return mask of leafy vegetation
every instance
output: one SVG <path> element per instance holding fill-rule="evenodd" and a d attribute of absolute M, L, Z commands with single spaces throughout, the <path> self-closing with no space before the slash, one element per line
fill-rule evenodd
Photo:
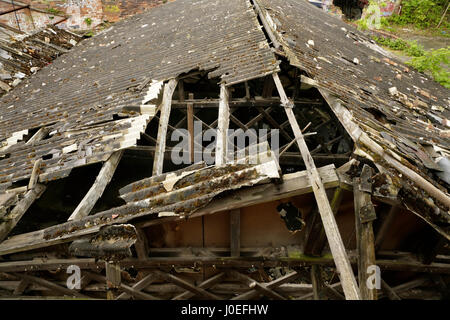
<path fill-rule="evenodd" d="M 422 46 L 415 41 L 407 41 L 400 39 L 393 39 L 386 37 L 373 37 L 374 40 L 381 45 L 396 51 L 400 51 L 413 58 L 407 63 L 411 66 L 421 72 L 429 72 L 435 80 L 447 88 L 450 88 L 450 47 L 427 51 L 424 50 Z"/>
<path fill-rule="evenodd" d="M 408 25 L 412 25 L 421 29 L 433 27 L 437 27 L 448 2 L 447 0 L 404 0 L 402 3 L 402 9 L 400 15 L 393 15 L 388 19 L 391 23 L 403 26 Z M 444 28 L 449 28 L 449 22 L 448 19 L 442 23 Z"/>
<path fill-rule="evenodd" d="M 415 41 L 406 41 L 402 39 L 392 39 L 388 37 L 380 37 L 374 36 L 373 38 L 377 43 L 381 45 L 389 48 L 393 50 L 402 51 L 409 56 L 414 57 L 419 57 L 424 55 L 425 51 L 422 46 Z"/>
<path fill-rule="evenodd" d="M 88 27 L 89 26 L 92 24 L 92 19 L 88 17 L 84 19 L 84 21 Z"/>
<path fill-rule="evenodd" d="M 412 59 L 408 64 L 415 68 L 419 71 L 424 72 L 429 71 L 433 76 L 433 78 L 447 88 L 450 88 L 450 45 L 446 48 L 442 48 L 425 52 L 423 56 L 413 57 Z"/>
<path fill-rule="evenodd" d="M 46 9 L 46 11 L 50 14 L 54 15 L 58 15 L 63 16 L 64 14 L 64 12 L 57 9 L 51 8 L 52 7 Z"/>

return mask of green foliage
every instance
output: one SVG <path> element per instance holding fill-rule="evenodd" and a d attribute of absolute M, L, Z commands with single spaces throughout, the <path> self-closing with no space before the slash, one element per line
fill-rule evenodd
<path fill-rule="evenodd" d="M 89 26 L 92 24 L 92 19 L 88 17 L 84 19 L 84 21 L 88 27 Z"/>
<path fill-rule="evenodd" d="M 432 27 L 436 27 L 438 24 L 447 4 L 447 0 L 404 0 L 402 3 L 402 9 L 400 15 L 393 15 L 388 19 L 391 23 L 399 25 L 413 25 L 418 28 L 422 29 Z"/>
<path fill-rule="evenodd" d="M 374 36 L 373 38 L 377 43 L 381 45 L 389 48 L 393 50 L 402 51 L 409 56 L 413 57 L 417 57 L 421 56 L 425 54 L 423 47 L 416 42 L 418 41 L 407 41 L 400 39 L 393 39 L 386 37 L 380 37 Z"/>
<path fill-rule="evenodd" d="M 359 30 L 363 30 L 364 31 L 369 29 L 368 24 L 368 20 L 366 19 L 361 19 L 356 21 L 357 27 Z"/>
<path fill-rule="evenodd" d="M 420 45 L 416 42 L 418 41 L 409 41 L 408 43 L 408 47 L 406 50 L 407 55 L 413 57 L 419 57 L 424 55 L 425 53 L 424 47 Z"/>
<path fill-rule="evenodd" d="M 373 38 L 377 43 L 387 47 L 393 50 L 396 50 L 403 51 L 408 49 L 408 43 L 405 41 L 401 39 L 393 39 L 386 37 L 380 37 L 374 36 Z"/>
<path fill-rule="evenodd" d="M 47 8 L 46 10 L 49 14 L 56 15 L 64 15 L 64 12 L 61 11 L 57 9 L 51 8 Z"/>
<path fill-rule="evenodd" d="M 413 57 L 411 61 L 407 63 L 421 72 L 430 72 L 435 80 L 440 83 L 447 88 L 450 88 L 450 72 L 447 70 L 450 70 L 450 45 L 446 48 L 442 48 L 434 50 L 430 50 L 423 55 L 418 57 Z"/>

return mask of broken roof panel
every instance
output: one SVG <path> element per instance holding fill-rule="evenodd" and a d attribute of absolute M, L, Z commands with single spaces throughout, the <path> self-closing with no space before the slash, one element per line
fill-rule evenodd
<path fill-rule="evenodd" d="M 273 152 L 267 150 L 256 155 L 257 163 L 253 164 L 248 161 L 241 161 L 223 166 L 211 166 L 190 171 L 179 175 L 173 174 L 165 174 L 160 177 L 156 176 L 144 181 L 151 182 L 144 195 L 140 193 L 140 188 L 132 188 L 143 184 L 135 183 L 123 188 L 122 191 L 132 190 L 124 196 L 128 204 L 76 220 L 57 225 L 38 231 L 11 237 L 0 244 L 0 255 L 9 253 L 50 246 L 54 244 L 71 241 L 78 237 L 98 232 L 102 226 L 127 222 L 142 217 L 154 217 L 155 219 L 178 215 L 180 219 L 207 205 L 214 197 L 228 190 L 234 190 L 257 184 L 270 182 L 271 179 L 280 179 L 280 173 L 278 163 Z"/>
<path fill-rule="evenodd" d="M 0 167 L 15 167 L 2 173 L 0 183 L 7 184 L 29 177 L 34 155 L 41 156 L 53 150 L 57 153 L 70 142 L 79 146 L 87 134 L 82 132 L 67 139 L 68 131 L 79 131 L 88 126 L 112 121 L 114 116 L 126 110 L 130 106 L 139 106 L 146 103 L 148 87 L 159 82 L 150 80 L 166 80 L 195 69 L 211 70 L 209 77 L 221 77 L 225 83 L 230 84 L 260 77 L 278 70 L 275 57 L 270 49 L 249 1 L 198 1 L 194 3 L 181 0 L 155 9 L 117 24 L 93 38 L 86 41 L 20 85 L 0 100 L 0 140 L 6 148 L 0 149 Z M 31 129 L 38 129 L 46 126 L 66 138 L 61 141 L 60 137 L 45 140 L 37 149 L 26 147 L 22 144 L 16 148 L 10 147 L 22 140 Z M 88 162 L 82 154 L 77 156 L 55 159 L 58 169 L 83 165 Z M 105 149 L 97 152 L 93 149 L 92 157 L 99 156 L 99 161 L 104 161 Z M 116 122 L 104 126 L 105 131 L 115 131 Z M 23 154 L 32 155 L 29 160 Z"/>
<path fill-rule="evenodd" d="M 284 50 L 290 63 L 305 71 L 313 80 L 310 84 L 322 89 L 341 100 L 361 129 L 396 159 L 400 156 L 408 160 L 429 180 L 427 169 L 440 170 L 424 146 L 432 146 L 439 151 L 440 156 L 450 156 L 449 122 L 450 116 L 449 91 L 424 74 L 415 71 L 388 55 L 370 39 L 354 28 L 301 0 L 255 0 L 273 34 Z"/>

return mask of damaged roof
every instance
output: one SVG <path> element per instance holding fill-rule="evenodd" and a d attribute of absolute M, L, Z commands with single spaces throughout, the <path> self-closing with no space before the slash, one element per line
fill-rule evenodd
<path fill-rule="evenodd" d="M 340 99 L 349 110 L 357 124 L 374 140 L 386 150 L 394 155 L 398 154 L 420 169 L 442 170 L 435 162 L 434 157 L 450 155 L 450 116 L 449 91 L 429 77 L 406 66 L 379 47 L 369 38 L 354 28 L 304 1 L 298 0 L 257 0 L 277 39 L 285 50 L 290 63 L 307 72 L 308 76 L 316 81 L 316 86 L 323 88 Z M 428 170 L 421 170 L 426 177 Z"/>
<path fill-rule="evenodd" d="M 102 140 L 102 135 L 115 133 L 122 138 L 133 126 L 132 133 L 144 131 L 150 118 L 130 120 L 115 120 L 115 116 L 132 106 L 139 107 L 145 104 L 153 85 L 196 69 L 210 71 L 208 77 L 218 77 L 228 85 L 270 74 L 278 70 L 277 61 L 266 40 L 249 1 L 198 1 L 194 3 L 182 0 L 153 9 L 148 12 L 118 23 L 91 39 L 87 40 L 28 80 L 0 99 L 0 143 L 4 144 L 0 149 L 0 190 L 7 188 L 13 183 L 30 177 L 34 162 L 44 155 L 41 171 L 43 175 L 58 172 L 63 174 L 53 174 L 53 178 L 63 178 L 75 167 L 106 160 L 113 152 L 136 144 L 136 139 L 127 143 L 119 143 L 113 138 L 106 142 Z M 45 126 L 48 133 L 42 142 L 26 144 L 26 140 L 37 130 Z M 161 93 L 155 89 L 155 98 Z"/>

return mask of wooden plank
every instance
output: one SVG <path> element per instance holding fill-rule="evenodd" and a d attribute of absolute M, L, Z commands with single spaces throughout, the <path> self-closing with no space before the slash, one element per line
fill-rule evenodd
<path fill-rule="evenodd" d="M 248 276 L 236 271 L 232 270 L 233 271 L 227 271 L 227 272 L 230 276 L 235 278 L 239 281 L 244 283 L 245 284 L 249 286 L 247 287 L 254 289 L 264 296 L 277 300 L 287 300 L 287 299 L 278 293 L 274 291 L 269 287 L 266 285 L 264 285 L 253 279 Z"/>
<path fill-rule="evenodd" d="M 69 218 L 68 221 L 79 220 L 84 217 L 88 216 L 94 206 L 103 193 L 113 176 L 123 154 L 123 150 L 120 150 L 113 153 L 107 161 L 103 165 L 94 183 L 90 189 Z"/>
<path fill-rule="evenodd" d="M 121 267 L 126 268 L 133 267 L 137 269 L 149 269 L 157 267 L 170 267 L 175 264 L 179 266 L 214 266 L 217 268 L 229 268 L 236 267 L 243 268 L 276 267 L 281 266 L 290 267 L 302 267 L 316 264 L 324 266 L 333 266 L 333 259 L 330 257 L 301 257 L 289 258 L 249 257 L 229 258 L 205 256 L 196 256 L 194 257 L 171 257 L 151 258 L 145 261 L 136 259 L 125 259 L 121 261 Z M 23 261 L 3 262 L 0 263 L 0 272 L 17 272 L 66 269 L 69 266 L 74 264 L 79 266 L 82 269 L 93 269 L 104 268 L 104 263 L 96 261 L 91 258 L 83 259 L 36 259 Z M 427 265 L 413 259 L 414 255 L 408 254 L 411 259 L 405 260 L 399 259 L 395 260 L 389 259 L 377 259 L 376 263 L 381 270 L 402 271 L 421 273 L 450 274 L 450 263 L 439 263 L 435 262 Z M 351 255 L 351 263 L 356 266 L 356 255 Z"/>
<path fill-rule="evenodd" d="M 232 257 L 239 257 L 240 255 L 240 209 L 235 209 L 230 211 L 230 252 Z"/>
<path fill-rule="evenodd" d="M 324 286 L 324 285 L 321 273 L 322 270 L 320 266 L 316 265 L 312 265 L 310 273 L 311 273 L 311 279 L 313 291 L 313 296 L 314 300 L 323 300 L 324 298 L 323 294 Z"/>
<path fill-rule="evenodd" d="M 26 143 L 26 145 L 30 145 L 40 141 L 42 140 L 49 134 L 50 130 L 49 128 L 45 127 L 41 127 Z"/>
<path fill-rule="evenodd" d="M 222 281 L 226 274 L 222 272 L 200 283 L 197 287 L 203 289 L 207 289 Z M 195 296 L 195 294 L 190 291 L 186 291 L 186 292 L 180 294 L 174 297 L 172 300 L 184 300 L 189 299 Z"/>
<path fill-rule="evenodd" d="M 208 299 L 216 300 L 220 300 L 221 299 L 217 296 L 209 292 L 202 288 L 195 286 L 188 282 L 180 278 L 169 273 L 165 273 L 160 271 L 155 271 L 161 278 L 173 283 L 181 287 L 194 293 L 195 294 Z"/>
<path fill-rule="evenodd" d="M 268 289 L 276 290 L 276 288 L 288 282 L 295 280 L 299 275 L 299 274 L 295 271 L 288 274 L 263 285 Z M 231 300 L 249 300 L 257 297 L 261 295 L 260 291 L 254 289 L 249 291 L 232 298 Z"/>
<path fill-rule="evenodd" d="M 40 167 L 42 163 L 42 158 L 35 160 L 31 176 L 29 182 L 28 186 L 28 190 L 29 190 L 33 189 L 36 185 L 38 181 L 40 171 Z"/>
<path fill-rule="evenodd" d="M 62 294 L 70 296 L 74 296 L 84 298 L 89 298 L 89 297 L 78 292 L 74 290 L 69 289 L 54 283 L 39 277 L 32 276 L 19 273 L 14 273 L 14 275 L 29 282 L 37 284 L 50 289 L 51 290 L 58 292 Z"/>
<path fill-rule="evenodd" d="M 134 288 L 128 286 L 122 283 L 120 283 L 119 288 L 121 290 L 128 295 L 130 295 L 138 299 L 145 300 L 162 300 L 157 297 L 140 291 Z M 93 279 L 100 282 L 106 282 L 107 278 L 99 274 L 94 274 L 96 273 L 88 272 L 89 276 Z M 122 296 L 123 295 L 118 295 L 117 299 Z"/>
<path fill-rule="evenodd" d="M 221 84 L 220 89 L 220 98 L 218 116 L 217 140 L 216 146 L 215 159 L 215 163 L 217 166 L 222 165 L 226 163 L 228 149 L 228 145 L 227 132 L 229 126 L 230 112 L 228 103 L 229 95 L 229 91 L 225 84 Z"/>
<path fill-rule="evenodd" d="M 358 288 L 340 233 L 331 207 L 326 194 L 324 186 L 307 146 L 300 128 L 298 124 L 292 109 L 292 104 L 287 97 L 277 73 L 273 73 L 273 78 L 293 131 L 303 159 L 308 172 L 308 176 L 312 184 L 313 190 L 324 227 L 332 254 L 336 264 L 346 299 L 357 300 L 361 299 L 361 295 Z"/>
<path fill-rule="evenodd" d="M 30 283 L 28 280 L 22 279 L 18 284 L 16 288 L 14 290 L 13 295 L 22 295 L 25 290 L 26 290 Z"/>
<path fill-rule="evenodd" d="M 390 300 L 401 300 L 401 299 L 398 295 L 393 288 L 391 288 L 382 278 L 381 280 L 381 287 L 387 296 Z"/>
<path fill-rule="evenodd" d="M 188 102 L 187 107 L 187 124 L 189 135 L 189 150 L 191 163 L 194 163 L 194 134 L 195 136 L 194 127 L 194 113 L 193 104 Z M 194 94 L 189 92 L 188 96 L 190 100 L 194 99 Z"/>
<path fill-rule="evenodd" d="M 127 299 L 131 296 L 135 296 L 136 298 L 136 294 L 140 293 L 141 291 L 153 282 L 159 278 L 158 276 L 151 272 L 146 276 L 131 287 L 132 290 L 128 290 L 117 297 L 116 300 Z M 160 299 L 156 297 L 153 297 L 153 300 L 158 299 Z"/>
<path fill-rule="evenodd" d="M 107 289 L 107 300 L 114 300 L 117 295 L 117 288 L 120 287 L 121 283 L 121 269 L 119 264 L 109 262 L 105 262 L 106 277 Z"/>
<path fill-rule="evenodd" d="M 171 103 L 173 94 L 178 82 L 177 79 L 171 79 L 165 84 L 164 89 L 163 96 L 160 108 L 161 112 L 159 121 L 159 125 L 157 137 L 157 147 L 155 151 L 155 154 L 153 166 L 153 175 L 157 175 L 162 174 L 163 170 L 164 155 L 164 151 L 166 146 L 166 139 L 171 109 Z"/>
<path fill-rule="evenodd" d="M 377 292 L 375 288 L 370 289 L 367 285 L 367 281 L 369 277 L 368 270 L 369 266 L 376 265 L 375 259 L 374 238 L 373 230 L 371 221 L 365 223 L 362 219 L 362 213 L 366 207 L 373 206 L 371 202 L 371 197 L 369 193 L 360 190 L 361 183 L 359 178 L 354 178 L 354 186 L 353 190 L 354 194 L 355 224 L 357 241 L 358 261 L 358 272 L 359 282 L 362 298 L 365 300 L 377 300 Z"/>
<path fill-rule="evenodd" d="M 7 216 L 5 220 L 0 224 L 0 242 L 2 242 L 8 235 L 17 224 L 28 209 L 33 203 L 37 199 L 42 195 L 46 188 L 46 186 L 41 184 L 36 184 L 36 186 L 32 189 L 27 192 L 22 200 L 20 200 Z"/>

